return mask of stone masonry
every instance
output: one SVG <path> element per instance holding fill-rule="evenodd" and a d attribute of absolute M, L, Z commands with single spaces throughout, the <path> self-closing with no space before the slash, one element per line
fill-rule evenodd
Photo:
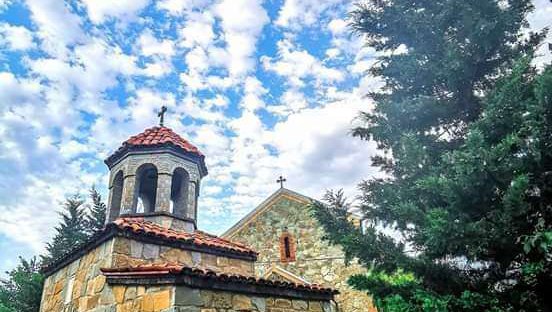
<path fill-rule="evenodd" d="M 310 200 L 293 192 L 282 189 L 261 213 L 253 216 L 243 226 L 235 231 L 228 232 L 222 236 L 252 247 L 259 253 L 259 258 L 255 265 L 258 276 L 263 276 L 272 266 L 276 265 L 303 278 L 307 281 L 338 289 L 340 293 L 336 298 L 343 312 L 353 312 L 376 311 L 370 297 L 364 293 L 352 289 L 347 283 L 348 276 L 366 272 L 366 270 L 355 261 L 346 265 L 344 258 L 344 254 L 340 247 L 331 245 L 323 240 L 324 232 L 323 228 L 312 215 L 308 207 Z M 295 238 L 296 246 L 296 260 L 289 262 L 280 262 L 279 238 L 285 229 Z"/>

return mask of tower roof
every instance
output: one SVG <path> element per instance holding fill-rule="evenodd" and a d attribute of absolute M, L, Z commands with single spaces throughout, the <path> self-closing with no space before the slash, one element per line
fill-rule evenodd
<path fill-rule="evenodd" d="M 150 147 L 157 146 L 172 145 L 180 148 L 187 152 L 194 153 L 198 155 L 203 155 L 198 148 L 182 137 L 169 128 L 161 126 L 157 126 L 144 130 L 142 133 L 132 136 L 127 140 L 123 143 L 123 147 L 126 146 L 135 146 Z"/>
<path fill-rule="evenodd" d="M 128 151 L 154 151 L 158 149 L 167 149 L 197 161 L 205 175 L 207 171 L 204 162 L 204 156 L 196 146 L 195 146 L 168 127 L 160 126 L 156 126 L 147 129 L 140 133 L 129 138 L 110 156 L 104 161 L 110 168 L 122 158 Z"/>

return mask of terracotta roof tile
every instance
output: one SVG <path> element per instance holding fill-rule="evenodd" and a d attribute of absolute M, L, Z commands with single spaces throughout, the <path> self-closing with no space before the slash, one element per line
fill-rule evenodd
<path fill-rule="evenodd" d="M 112 268 L 101 268 L 102 273 L 107 276 L 121 276 L 125 277 L 138 276 L 142 277 L 145 276 L 182 275 L 186 275 L 206 278 L 210 278 L 222 281 L 228 281 L 237 282 L 255 285 L 259 285 L 298 290 L 321 293 L 334 294 L 338 293 L 335 289 L 323 287 L 316 284 L 304 284 L 287 282 L 257 278 L 250 276 L 225 273 L 219 273 L 211 270 L 185 266 L 175 263 L 164 263 L 162 264 L 148 264 L 135 266 Z"/>
<path fill-rule="evenodd" d="M 175 146 L 183 149 L 184 151 L 194 153 L 199 155 L 203 155 L 199 150 L 199 149 L 186 140 L 176 133 L 169 128 L 165 127 L 156 126 L 148 129 L 139 134 L 135 135 L 131 137 L 123 143 L 123 146 L 155 146 L 163 144 L 171 144 Z"/>
<path fill-rule="evenodd" d="M 114 221 L 114 223 L 119 229 L 131 231 L 135 234 L 141 234 L 152 235 L 159 238 L 170 240 L 183 241 L 195 245 L 227 250 L 239 253 L 256 256 L 258 255 L 254 250 L 242 244 L 234 242 L 200 231 L 196 231 L 192 233 L 174 230 L 166 228 L 154 223 L 147 221 L 139 217 L 131 217 L 127 218 L 120 218 Z"/>

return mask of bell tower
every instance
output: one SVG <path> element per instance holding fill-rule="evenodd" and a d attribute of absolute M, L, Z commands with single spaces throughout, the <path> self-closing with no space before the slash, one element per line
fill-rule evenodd
<path fill-rule="evenodd" d="M 140 217 L 166 227 L 191 232 L 196 229 L 197 211 L 197 201 L 199 194 L 201 179 L 208 174 L 203 155 L 197 148 L 170 129 L 162 125 L 153 127 L 137 135 L 131 137 L 123 143 L 121 147 L 104 161 L 110 170 L 108 211 L 107 222 L 111 222 L 120 217 Z"/>

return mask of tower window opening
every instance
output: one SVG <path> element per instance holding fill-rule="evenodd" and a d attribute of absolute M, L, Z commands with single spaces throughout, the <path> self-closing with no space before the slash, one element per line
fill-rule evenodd
<path fill-rule="evenodd" d="M 138 212 L 149 213 L 155 211 L 156 198 L 157 192 L 157 185 L 158 175 L 157 168 L 151 164 L 147 164 L 140 167 L 137 172 L 137 191 L 135 203 L 135 211 Z"/>
<path fill-rule="evenodd" d="M 171 212 L 176 215 L 184 217 L 187 215 L 188 196 L 189 180 L 189 174 L 185 170 L 181 168 L 177 168 L 173 173 L 171 185 Z"/>

